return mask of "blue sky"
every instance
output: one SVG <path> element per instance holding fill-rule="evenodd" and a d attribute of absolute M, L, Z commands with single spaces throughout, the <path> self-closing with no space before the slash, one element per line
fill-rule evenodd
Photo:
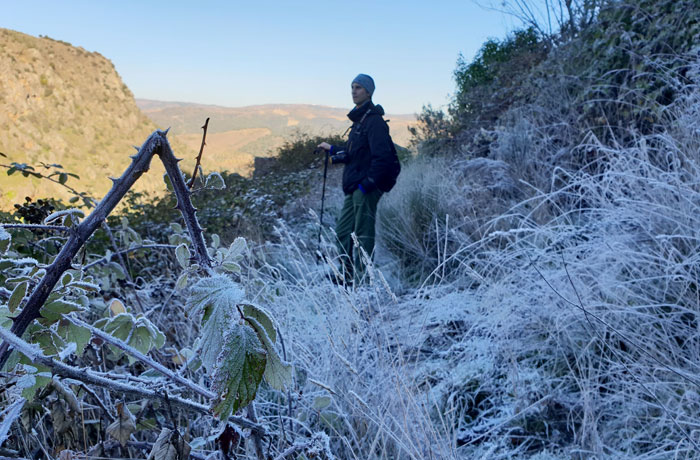
<path fill-rule="evenodd" d="M 459 53 L 472 58 L 486 38 L 502 38 L 518 23 L 514 19 L 495 11 L 485 9 L 468 0 L 398 1 L 222 1 L 183 2 L 175 1 L 64 1 L 0 0 L 0 26 L 33 35 L 47 35 L 102 54 L 113 62 L 124 81 L 138 98 L 238 106 L 273 103 L 304 103 L 343 107 L 351 107 L 350 82 L 360 72 L 372 75 L 377 85 L 374 100 L 391 113 L 418 113 L 423 105 L 444 106 L 454 90 L 453 72 Z"/>

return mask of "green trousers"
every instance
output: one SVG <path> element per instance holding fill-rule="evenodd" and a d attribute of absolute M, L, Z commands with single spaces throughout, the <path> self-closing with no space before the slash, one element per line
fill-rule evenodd
<path fill-rule="evenodd" d="M 350 194 L 346 195 L 341 213 L 336 225 L 337 243 L 342 267 L 346 280 L 354 280 L 358 282 L 363 278 L 365 271 L 365 266 L 359 250 L 355 250 L 353 255 L 353 244 L 352 233 L 356 235 L 360 245 L 368 255 L 372 257 L 375 241 L 375 227 L 377 206 L 382 193 L 379 189 L 364 195 L 359 189 Z"/>

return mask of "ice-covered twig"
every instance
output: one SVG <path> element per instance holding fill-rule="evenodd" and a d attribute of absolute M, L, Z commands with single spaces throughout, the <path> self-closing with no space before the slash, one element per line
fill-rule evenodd
<path fill-rule="evenodd" d="M 174 249 L 177 247 L 175 245 L 163 244 L 153 244 L 151 245 L 145 245 L 137 246 L 113 253 L 108 256 L 103 257 L 92 262 L 84 266 L 83 269 L 86 270 L 94 266 L 102 264 L 107 263 L 112 260 L 115 256 L 122 255 L 144 249 Z"/>
<path fill-rule="evenodd" d="M 216 394 L 177 374 L 168 369 L 121 340 L 110 335 L 103 331 L 72 316 L 65 316 L 67 320 L 80 327 L 87 329 L 94 335 L 119 348 L 140 361 L 174 381 L 184 386 L 194 392 L 208 399 L 212 399 L 216 398 Z"/>
<path fill-rule="evenodd" d="M 2 224 L 1 227 L 8 229 L 18 229 L 39 230 L 50 231 L 69 232 L 70 228 L 65 226 L 57 225 L 50 225 L 28 224 Z"/>
<path fill-rule="evenodd" d="M 0 338 L 14 348 L 27 356 L 31 361 L 51 368 L 54 374 L 106 388 L 111 391 L 123 394 L 127 394 L 151 400 L 157 399 L 164 401 L 166 397 L 163 392 L 150 390 L 144 388 L 110 380 L 100 376 L 88 369 L 81 369 L 67 365 L 43 354 L 38 346 L 31 345 L 4 328 L 0 328 Z M 210 407 L 178 396 L 166 396 L 171 405 L 209 415 L 211 414 Z M 231 416 L 228 420 L 243 427 L 248 428 L 261 436 L 265 436 L 266 432 L 263 426 L 242 417 Z"/>

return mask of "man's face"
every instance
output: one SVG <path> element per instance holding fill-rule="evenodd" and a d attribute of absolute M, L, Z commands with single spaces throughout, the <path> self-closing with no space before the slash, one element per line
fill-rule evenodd
<path fill-rule="evenodd" d="M 370 99 L 370 96 L 366 89 L 360 85 L 356 83 L 352 83 L 351 87 L 351 91 L 353 102 L 356 106 L 360 106 Z"/>

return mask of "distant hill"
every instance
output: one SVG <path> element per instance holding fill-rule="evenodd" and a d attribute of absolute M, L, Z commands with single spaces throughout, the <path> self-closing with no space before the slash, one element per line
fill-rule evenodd
<path fill-rule="evenodd" d="M 224 169 L 241 173 L 248 173 L 254 156 L 270 156 L 287 139 L 293 138 L 299 132 L 315 135 L 342 134 L 350 124 L 346 116 L 349 109 L 313 105 L 291 104 L 287 105 L 277 104 L 250 106 L 236 108 L 178 102 L 166 102 L 141 99 L 136 99 L 137 106 L 160 127 L 171 127 L 174 137 L 193 150 L 198 150 L 201 143 L 202 126 L 206 118 L 210 118 L 207 136 L 206 158 L 205 163 L 209 169 Z M 394 141 L 400 145 L 406 146 L 410 139 L 408 127 L 416 123 L 415 115 L 386 115 Z"/>
<path fill-rule="evenodd" d="M 67 171 L 79 174 L 81 181 L 69 180 L 78 189 L 101 197 L 111 186 L 108 176 L 119 176 L 129 163 L 134 144 L 140 145 L 157 126 L 136 107 L 132 93 L 123 82 L 111 62 L 100 54 L 46 37 L 39 38 L 14 31 L 0 28 L 0 139 L 0 150 L 10 158 L 0 158 L 0 163 L 6 164 L 12 161 L 34 164 L 40 162 L 61 164 Z M 14 203 L 23 201 L 24 196 L 41 197 L 68 197 L 68 193 L 60 186 L 36 179 L 30 180 L 17 174 L 7 177 L 3 169 L 0 178 L 0 208 L 6 209 Z M 154 162 L 153 171 L 141 178 L 137 184 L 138 189 L 162 190 L 162 166 Z M 186 147 L 178 144 L 180 151 Z"/>
<path fill-rule="evenodd" d="M 0 150 L 7 158 L 0 156 L 0 165 L 15 162 L 36 165 L 40 162 L 61 164 L 65 170 L 80 175 L 80 182 L 69 178 L 69 184 L 98 198 L 102 197 L 111 186 L 108 176 L 119 176 L 129 164 L 134 145 L 140 145 L 150 133 L 159 127 L 171 127 L 170 140 L 176 155 L 184 159 L 180 166 L 190 173 L 201 142 L 201 127 L 208 116 L 210 120 L 203 166 L 205 171 L 225 170 L 248 174 L 255 156 L 269 156 L 287 139 L 299 132 L 322 135 L 342 133 L 348 126 L 347 109 L 308 105 L 265 105 L 236 108 L 175 102 L 135 100 L 129 88 L 124 84 L 111 61 L 99 54 L 49 37 L 36 37 L 0 27 Z M 18 173 L 8 176 L 0 169 L 0 209 L 8 209 L 28 196 L 35 198 L 56 197 L 65 199 L 71 195 L 63 188 L 44 180 L 21 177 Z M 152 163 L 151 171 L 138 180 L 135 189 L 157 193 L 164 191 L 162 164 L 157 160 Z M 407 127 L 415 122 L 415 115 L 388 115 L 393 138 L 399 145 L 406 145 L 410 138 Z"/>

